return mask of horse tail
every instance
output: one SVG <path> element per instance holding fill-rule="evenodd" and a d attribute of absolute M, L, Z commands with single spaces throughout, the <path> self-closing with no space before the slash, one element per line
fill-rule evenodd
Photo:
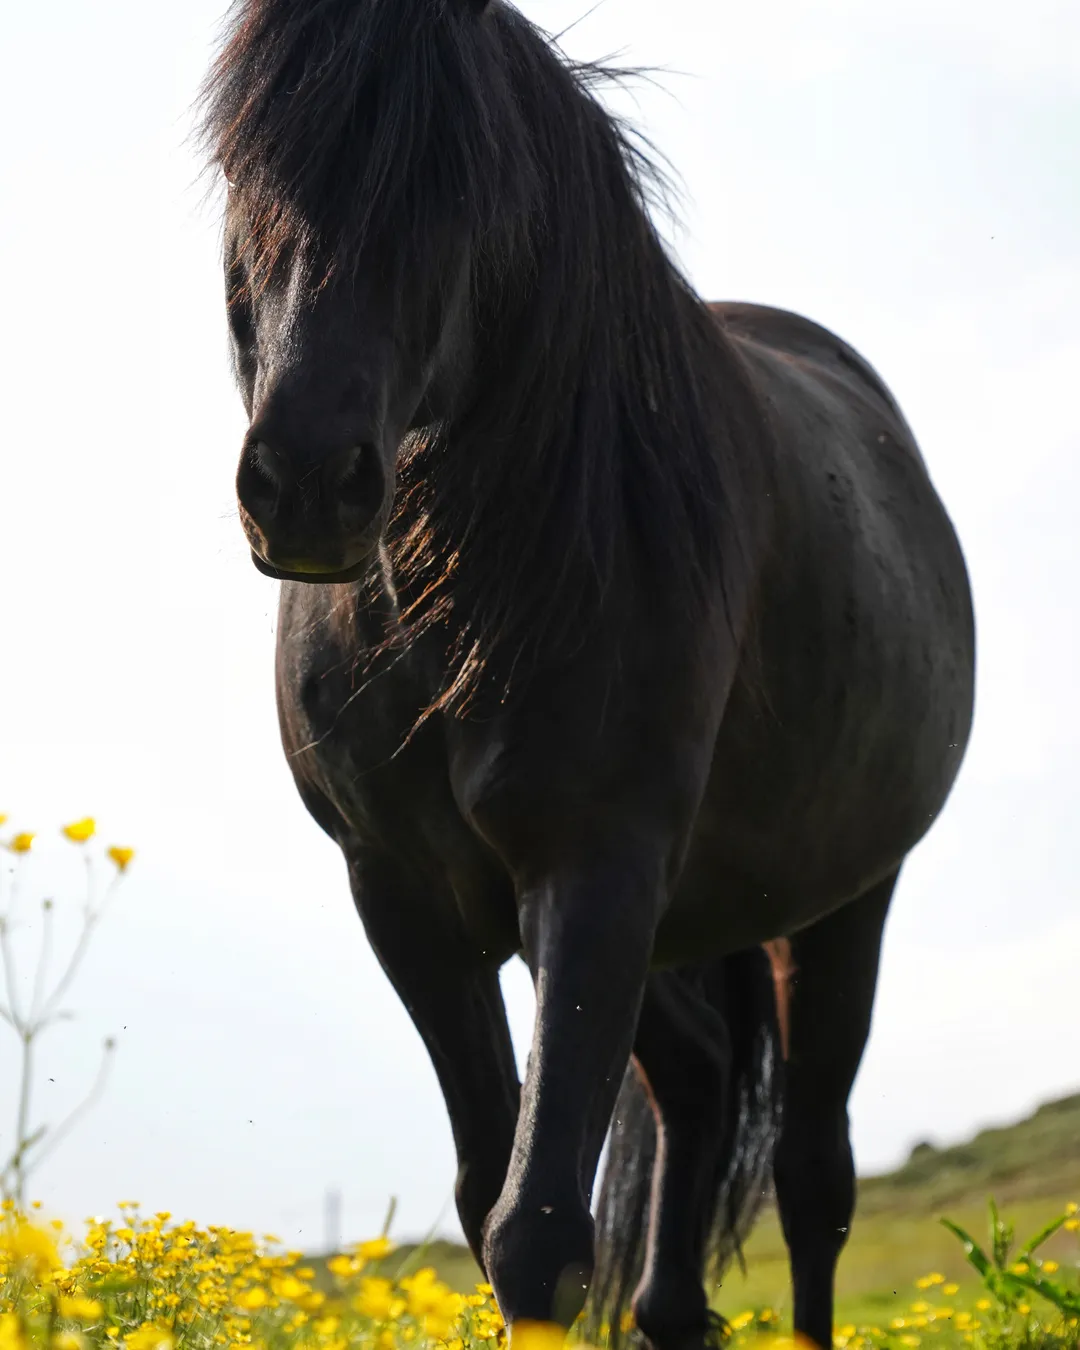
<path fill-rule="evenodd" d="M 785 944 L 770 944 L 769 952 L 756 948 L 725 957 L 706 967 L 679 973 L 703 1000 L 701 1030 L 714 1039 L 717 1034 L 715 1013 L 721 1014 L 730 1042 L 732 1069 L 726 1085 L 725 1127 L 715 1140 L 715 1195 L 710 1195 L 705 1266 L 717 1281 L 735 1256 L 742 1264 L 742 1245 L 771 1189 L 773 1147 L 778 1133 L 780 1109 L 779 1056 L 786 1037 Z M 632 1064 L 625 1074 L 614 1111 L 596 1217 L 596 1260 L 586 1317 L 586 1335 L 617 1350 L 629 1329 L 630 1302 L 644 1266 L 656 1145 L 656 1127 L 651 1101 Z"/>

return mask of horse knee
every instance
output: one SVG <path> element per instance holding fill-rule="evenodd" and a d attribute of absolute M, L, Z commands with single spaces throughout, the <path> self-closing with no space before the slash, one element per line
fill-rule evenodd
<path fill-rule="evenodd" d="M 580 1204 L 535 1203 L 517 1199 L 511 1204 L 497 1203 L 484 1225 L 483 1260 L 503 1315 L 508 1325 L 522 1319 L 558 1323 L 568 1328 L 584 1307 L 594 1262 L 594 1224 L 588 1209 Z"/>

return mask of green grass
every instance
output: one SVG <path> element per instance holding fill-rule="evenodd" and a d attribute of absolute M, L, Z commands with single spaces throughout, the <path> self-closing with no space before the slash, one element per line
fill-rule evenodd
<path fill-rule="evenodd" d="M 962 1286 L 959 1298 L 974 1297 L 977 1284 L 958 1241 L 937 1222 L 943 1214 L 979 1236 L 985 1230 L 987 1196 L 994 1196 L 1021 1234 L 1033 1233 L 1061 1212 L 1064 1201 L 1080 1198 L 1080 1098 L 1079 1094 L 1042 1106 L 1032 1117 L 1007 1127 L 984 1130 L 968 1142 L 944 1149 L 919 1144 L 899 1170 L 861 1180 L 853 1230 L 837 1271 L 837 1321 L 868 1322 L 896 1316 L 919 1297 L 912 1282 L 933 1269 Z M 717 1301 L 727 1312 L 764 1305 L 785 1311 L 790 1303 L 787 1254 L 774 1208 L 765 1212 L 746 1246 L 747 1275 L 730 1271 Z M 1076 1251 L 1076 1238 L 1061 1232 L 1047 1246 L 1044 1255 L 1054 1257 Z"/>

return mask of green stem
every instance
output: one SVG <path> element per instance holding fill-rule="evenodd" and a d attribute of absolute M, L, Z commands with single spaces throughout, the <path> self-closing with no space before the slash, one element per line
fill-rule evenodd
<path fill-rule="evenodd" d="M 27 1132 L 29 1119 L 32 1066 L 33 1032 L 24 1029 L 22 1036 L 21 1077 L 16 1129 L 16 1145 L 13 1170 L 14 1176 L 13 1197 L 17 1206 L 21 1211 L 25 1206 L 25 1178 L 24 1153 L 28 1145 Z"/>

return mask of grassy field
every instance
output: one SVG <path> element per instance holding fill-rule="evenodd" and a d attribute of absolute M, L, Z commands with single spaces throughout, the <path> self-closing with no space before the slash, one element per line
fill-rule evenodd
<path fill-rule="evenodd" d="M 169 1213 L 143 1214 L 134 1202 L 122 1202 L 118 1220 L 90 1219 L 83 1234 L 69 1234 L 37 1213 L 24 1214 L 8 1199 L 0 1207 L 0 1350 L 439 1350 L 508 1350 L 507 1335 L 490 1286 L 481 1283 L 467 1251 L 447 1242 L 403 1249 L 383 1234 L 321 1259 L 284 1249 L 277 1239 L 174 1219 Z M 897 1172 L 864 1181 L 854 1233 L 839 1273 L 835 1350 L 1080 1350 L 1080 1211 L 1071 1198 L 1080 1195 L 1080 1096 L 1054 1103 L 1009 1130 L 986 1131 L 964 1146 L 940 1151 L 921 1145 Z M 715 1300 L 733 1328 L 725 1350 L 800 1350 L 786 1331 L 788 1262 L 774 1213 L 767 1213 L 747 1247 L 747 1274 L 733 1273 Z M 984 1278 L 971 1277 L 962 1246 L 935 1221 L 943 1211 L 985 1241 L 980 1212 L 990 1191 L 1002 1200 L 1006 1215 L 985 1250 L 970 1248 Z M 513 1332 L 513 1350 L 553 1350 L 552 1329 L 524 1323 Z M 1061 1228 L 1035 1251 L 1016 1248 L 1006 1224 L 1013 1223 L 1021 1241 L 1056 1219 Z"/>
<path fill-rule="evenodd" d="M 1080 1200 L 1080 1098 L 1079 1094 L 1042 1106 L 1033 1116 L 1009 1127 L 985 1130 L 966 1143 L 941 1150 L 920 1144 L 902 1167 L 886 1175 L 862 1178 L 852 1234 L 840 1263 L 837 1281 L 837 1322 L 879 1323 L 903 1314 L 920 1296 L 913 1281 L 935 1270 L 962 1287 L 959 1298 L 975 1299 L 979 1284 L 957 1240 L 937 1220 L 946 1215 L 981 1239 L 986 1229 L 987 1197 L 994 1196 L 1022 1236 L 1036 1232 L 1059 1213 L 1065 1201 Z M 746 1276 L 736 1269 L 729 1272 L 715 1302 L 727 1316 L 752 1308 L 771 1307 L 784 1315 L 789 1305 L 787 1254 L 774 1208 L 765 1211 L 746 1248 Z M 423 1256 L 454 1289 L 471 1289 L 480 1275 L 467 1249 L 442 1241 L 429 1247 Z M 1062 1232 L 1049 1242 L 1044 1254 L 1061 1258 L 1077 1251 L 1075 1235 Z"/>

